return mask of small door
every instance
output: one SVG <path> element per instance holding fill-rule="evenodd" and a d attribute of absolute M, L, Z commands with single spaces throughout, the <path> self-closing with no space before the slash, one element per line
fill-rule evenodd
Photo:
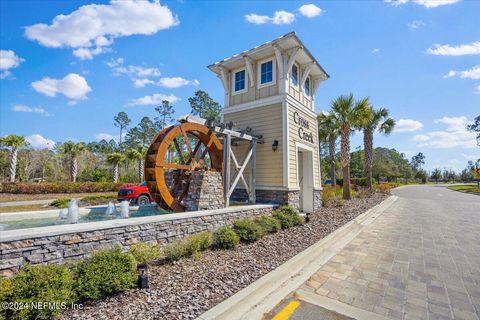
<path fill-rule="evenodd" d="M 308 213 L 313 213 L 313 174 L 313 152 L 307 149 L 299 147 L 297 155 L 298 182 L 299 192 L 299 208 L 301 212 Z"/>

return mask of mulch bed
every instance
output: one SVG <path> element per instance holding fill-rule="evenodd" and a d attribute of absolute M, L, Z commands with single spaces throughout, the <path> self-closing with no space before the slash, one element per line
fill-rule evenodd
<path fill-rule="evenodd" d="M 85 305 L 83 310 L 69 310 L 64 313 L 62 319 L 133 319 L 137 320 L 156 319 L 193 319 L 279 266 L 341 226 L 385 199 L 387 195 L 375 194 L 368 198 L 358 198 L 345 203 L 342 207 L 323 208 L 321 213 L 311 215 L 310 223 L 265 236 L 253 244 L 241 244 L 234 250 L 204 252 L 199 260 L 183 259 L 172 264 L 158 265 L 152 266 L 149 273 L 150 289 L 142 290 L 135 289 Z"/>

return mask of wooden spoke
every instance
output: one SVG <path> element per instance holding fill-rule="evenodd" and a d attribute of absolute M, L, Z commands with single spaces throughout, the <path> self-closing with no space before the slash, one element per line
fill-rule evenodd
<path fill-rule="evenodd" d="M 164 169 L 170 169 L 185 170 L 189 170 L 191 169 L 189 165 L 184 165 L 180 164 L 163 162 L 156 165 L 158 167 L 160 167 Z"/>
<path fill-rule="evenodd" d="M 181 126 L 180 129 L 180 130 L 184 138 L 185 143 L 187 147 L 188 151 L 190 155 L 190 158 L 192 158 L 192 150 L 191 146 L 190 141 L 187 134 L 182 128 Z"/>
<path fill-rule="evenodd" d="M 176 138 L 176 136 L 173 140 L 175 147 L 179 155 L 179 156 L 181 163 L 185 163 L 185 161 L 183 157 L 183 153 L 182 152 L 179 144 Z"/>
<path fill-rule="evenodd" d="M 202 143 L 199 139 L 193 151 L 193 153 L 192 157 L 188 163 L 189 165 L 191 161 L 196 162 L 196 155 L 202 144 Z"/>

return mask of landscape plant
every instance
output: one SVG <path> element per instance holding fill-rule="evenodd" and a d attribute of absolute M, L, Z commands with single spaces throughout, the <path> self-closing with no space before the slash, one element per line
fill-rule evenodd
<path fill-rule="evenodd" d="M 55 200 L 50 203 L 50 206 L 53 206 L 59 208 L 67 208 L 69 204 L 71 199 L 67 198 L 60 198 Z"/>
<path fill-rule="evenodd" d="M 12 134 L 7 136 L 0 138 L 0 145 L 5 147 L 10 148 L 10 167 L 9 165 L 10 182 L 15 182 L 16 174 L 17 162 L 18 152 L 20 148 L 26 144 L 25 137 Z"/>
<path fill-rule="evenodd" d="M 239 244 L 240 240 L 239 236 L 238 235 L 232 228 L 225 226 L 214 231 L 213 236 L 213 247 L 217 249 L 234 249 Z"/>
<path fill-rule="evenodd" d="M 78 164 L 78 157 L 85 149 L 86 148 L 84 143 L 75 143 L 71 141 L 68 141 L 60 145 L 59 149 L 61 153 L 69 157 L 70 159 L 70 174 L 71 180 L 72 182 L 76 182 L 77 178 Z"/>
<path fill-rule="evenodd" d="M 366 173 L 367 187 L 369 191 L 373 191 L 373 180 L 372 176 L 373 166 L 373 158 L 374 154 L 373 143 L 373 138 L 374 132 L 378 132 L 387 135 L 391 133 L 394 129 L 395 123 L 394 119 L 389 117 L 389 113 L 387 109 L 383 108 L 376 110 L 373 107 L 369 106 L 367 108 L 367 118 L 364 122 L 360 122 L 361 129 L 363 130 L 363 134 L 365 155 L 365 165 Z"/>
<path fill-rule="evenodd" d="M 75 290 L 80 301 L 99 299 L 101 297 L 123 291 L 133 287 L 137 278 L 136 269 L 137 264 L 133 254 L 126 252 L 122 252 L 121 246 L 116 247 L 95 252 L 91 257 L 80 262 L 74 267 Z"/>
<path fill-rule="evenodd" d="M 146 265 L 150 264 L 155 261 L 159 260 L 161 256 L 160 246 L 144 242 L 138 242 L 140 243 L 133 244 L 130 248 L 130 252 L 134 257 L 137 263 L 141 265 Z"/>
<path fill-rule="evenodd" d="M 369 101 L 367 97 L 359 101 L 355 102 L 352 94 L 349 95 L 343 95 L 332 101 L 331 109 L 330 113 L 332 116 L 339 129 L 341 144 L 341 161 L 343 176 L 343 199 L 347 200 L 351 200 L 350 183 L 350 136 L 355 129 L 361 127 L 368 119 L 368 113 Z"/>
<path fill-rule="evenodd" d="M 286 229 L 303 223 L 303 219 L 299 214 L 297 210 L 296 210 L 291 206 L 283 206 L 273 211 L 272 216 L 280 222 L 282 229 Z"/>
<path fill-rule="evenodd" d="M 253 242 L 260 238 L 263 233 L 263 231 L 260 225 L 256 223 L 252 220 L 247 218 L 243 218 L 235 221 L 233 225 L 233 230 L 239 235 L 240 241 L 248 243 Z"/>
<path fill-rule="evenodd" d="M 2 280 L 1 284 L 0 295 L 1 302 L 14 302 L 30 305 L 39 302 L 48 302 L 52 304 L 52 307 L 44 308 L 36 308 L 32 307 L 26 308 L 13 308 L 6 310 L 1 310 L 5 319 L 50 319 L 59 315 L 62 310 L 62 304 L 66 307 L 70 306 L 72 302 L 76 301 L 73 276 L 72 272 L 64 265 L 50 264 L 52 265 L 27 265 L 20 270 L 20 272 L 7 280 Z"/>
<path fill-rule="evenodd" d="M 263 215 L 255 219 L 255 221 L 262 229 L 264 234 L 265 233 L 273 233 L 277 232 L 281 229 L 281 225 L 280 221 L 271 216 Z"/>

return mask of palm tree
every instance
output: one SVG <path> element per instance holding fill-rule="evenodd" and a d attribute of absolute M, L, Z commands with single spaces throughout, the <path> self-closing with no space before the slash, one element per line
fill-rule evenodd
<path fill-rule="evenodd" d="M 142 182 L 144 179 L 144 160 L 146 153 L 146 149 L 142 147 L 139 148 L 127 150 L 126 155 L 127 159 L 133 160 L 137 160 L 138 166 L 138 170 L 139 182 Z"/>
<path fill-rule="evenodd" d="M 113 182 L 117 183 L 116 182 L 118 181 L 119 173 L 119 164 L 123 162 L 125 160 L 125 156 L 121 153 L 117 152 L 114 152 L 107 155 L 107 163 L 113 165 Z"/>
<path fill-rule="evenodd" d="M 15 182 L 17 162 L 17 158 L 19 149 L 26 144 L 26 140 L 25 137 L 12 134 L 5 137 L 0 138 L 0 144 L 5 146 L 11 149 L 11 155 L 9 172 L 10 174 L 10 182 Z"/>
<path fill-rule="evenodd" d="M 336 141 L 338 134 L 338 127 L 333 116 L 330 114 L 326 115 L 320 112 L 317 117 L 319 132 L 318 131 L 319 136 L 319 140 L 328 142 L 329 148 L 330 173 L 330 176 L 332 181 L 332 185 L 335 186 L 336 184 L 335 169 L 335 147 Z"/>
<path fill-rule="evenodd" d="M 373 109 L 373 107 L 369 107 L 369 116 L 368 121 L 364 123 L 362 127 L 364 136 L 365 167 L 367 179 L 367 186 L 371 192 L 372 190 L 372 179 L 373 157 L 373 134 L 375 130 L 386 135 L 390 134 L 393 130 L 395 125 L 395 121 L 393 118 L 389 118 L 389 113 L 387 109 L 381 108 L 377 110 Z"/>
<path fill-rule="evenodd" d="M 343 176 L 343 199 L 347 200 L 351 200 L 350 183 L 350 135 L 354 130 L 362 125 L 368 118 L 368 109 L 369 103 L 367 98 L 357 102 L 354 102 L 353 94 L 347 95 L 349 96 L 343 95 L 332 101 L 331 112 L 334 121 L 337 123 L 341 139 L 341 161 Z"/>
<path fill-rule="evenodd" d="M 77 176 L 78 162 L 77 160 L 79 155 L 86 149 L 85 144 L 81 142 L 79 143 L 75 143 L 72 141 L 67 141 L 60 146 L 60 152 L 70 157 L 71 164 L 70 169 L 71 182 L 76 182 Z"/>

